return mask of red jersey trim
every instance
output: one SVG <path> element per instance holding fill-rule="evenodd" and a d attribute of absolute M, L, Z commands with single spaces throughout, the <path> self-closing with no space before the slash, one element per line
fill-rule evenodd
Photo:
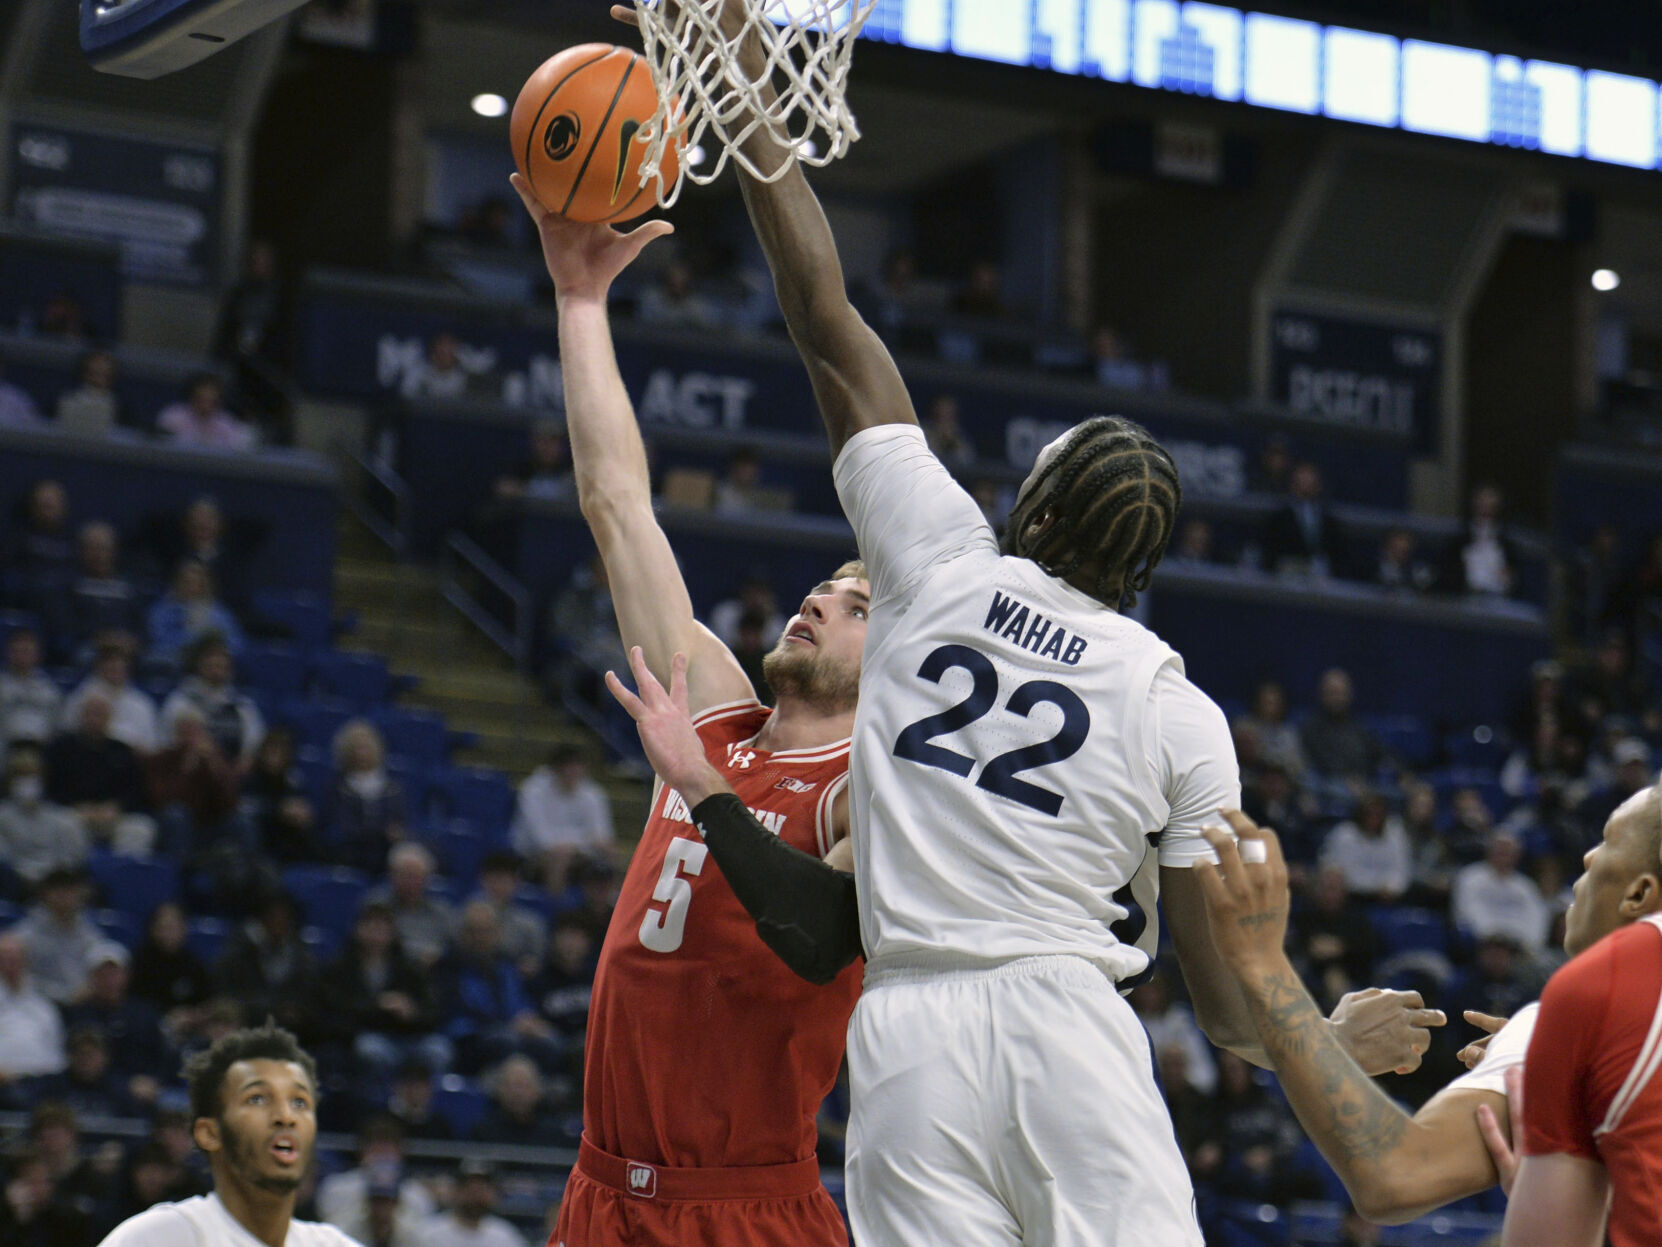
<path fill-rule="evenodd" d="M 807 764 L 831 761 L 850 752 L 851 738 L 844 738 L 836 742 L 790 750 L 768 752 L 769 763 Z M 760 736 L 759 732 L 739 744 L 737 748 L 754 748 Z"/>
<path fill-rule="evenodd" d="M 692 717 L 692 722 L 695 728 L 700 727 L 762 708 L 761 703 L 754 698 L 718 704 L 707 708 Z"/>

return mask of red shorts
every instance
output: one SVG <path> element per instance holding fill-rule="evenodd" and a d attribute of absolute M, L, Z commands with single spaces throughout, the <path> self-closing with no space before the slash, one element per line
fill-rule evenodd
<path fill-rule="evenodd" d="M 778 1166 L 704 1169 L 670 1168 L 630 1162 L 597 1149 L 585 1139 L 564 1193 L 558 1223 L 547 1247 L 848 1247 L 849 1237 L 843 1218 L 821 1183 L 817 1158 Z"/>

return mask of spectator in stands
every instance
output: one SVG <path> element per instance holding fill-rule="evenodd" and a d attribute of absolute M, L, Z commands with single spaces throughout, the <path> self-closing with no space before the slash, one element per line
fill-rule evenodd
<path fill-rule="evenodd" d="M 149 696 L 131 684 L 131 671 L 136 645 L 131 638 L 121 633 L 102 634 L 95 643 L 93 670 L 62 705 L 59 722 L 66 730 L 78 727 L 82 702 L 94 693 L 103 696 L 112 707 L 109 735 L 127 744 L 142 757 L 152 754 L 160 745 L 156 708 Z"/>
<path fill-rule="evenodd" d="M 194 707 L 202 716 L 213 739 L 241 777 L 247 775 L 265 732 L 264 719 L 254 701 L 233 686 L 234 661 L 225 637 L 212 631 L 199 635 L 184 652 L 184 670 L 188 673 L 161 708 L 161 725 L 164 735 L 170 735 L 174 717 L 186 707 Z"/>
<path fill-rule="evenodd" d="M 174 715 L 172 742 L 146 760 L 145 769 L 150 805 L 158 814 L 161 841 L 172 857 L 188 861 L 216 847 L 235 853 L 246 850 L 250 836 L 245 827 L 235 821 L 239 803 L 237 773 L 213 739 L 199 710 L 186 706 Z"/>
<path fill-rule="evenodd" d="M 945 393 L 936 396 L 931 403 L 923 426 L 929 448 L 950 470 L 961 470 L 973 464 L 976 458 L 976 447 L 961 427 L 959 402 L 955 396 Z"/>
<path fill-rule="evenodd" d="M 558 896 L 567 887 L 569 871 L 577 859 L 588 857 L 609 858 L 615 850 L 616 841 L 609 802 L 603 789 L 590 777 L 587 757 L 579 746 L 565 744 L 554 747 L 547 762 L 535 770 L 520 786 L 510 834 L 511 847 L 527 861 L 551 893 Z"/>
<path fill-rule="evenodd" d="M 1413 849 L 1413 881 L 1408 899 L 1413 903 L 1445 911 L 1457 864 L 1440 824 L 1437 793 L 1433 785 L 1410 777 L 1403 782 L 1404 803 L 1402 821 Z"/>
<path fill-rule="evenodd" d="M 1264 761 L 1279 763 L 1295 781 L 1304 771 L 1306 764 L 1300 731 L 1289 722 L 1285 689 L 1278 681 L 1264 680 L 1256 687 L 1248 713 L 1238 718 L 1236 726 L 1245 728 L 1255 734 Z"/>
<path fill-rule="evenodd" d="M 252 553 L 230 528 L 220 507 L 214 499 L 205 496 L 196 499 L 181 513 L 177 529 L 162 531 L 158 536 L 155 553 L 159 570 L 174 568 L 182 561 L 194 560 L 208 569 L 221 601 L 235 614 L 247 613 L 251 604 L 245 571 Z"/>
<path fill-rule="evenodd" d="M 389 850 L 405 838 L 409 815 L 408 804 L 402 785 L 385 770 L 385 744 L 378 730 L 366 719 L 354 719 L 345 724 L 336 735 L 332 750 L 337 779 L 333 795 L 333 821 L 342 863 L 378 877 L 386 872 Z"/>
<path fill-rule="evenodd" d="M 241 278 L 226 294 L 214 335 L 213 356 L 226 362 L 255 361 L 267 367 L 282 362 L 282 336 L 285 320 L 285 292 L 280 277 L 277 250 L 268 239 L 254 239 L 249 245 Z"/>
<path fill-rule="evenodd" d="M 1262 762 L 1249 773 L 1243 772 L 1243 809 L 1258 825 L 1274 827 L 1281 838 L 1285 854 L 1295 879 L 1302 876 L 1304 866 L 1314 861 L 1320 848 L 1312 820 L 1303 807 L 1303 798 L 1286 766 L 1280 759 L 1272 758 Z"/>
<path fill-rule="evenodd" d="M 1520 949 L 1532 952 L 1544 945 L 1552 917 L 1536 883 L 1518 869 L 1522 856 L 1522 845 L 1509 831 L 1497 829 L 1490 833 L 1484 859 L 1461 869 L 1454 878 L 1451 911 L 1455 924 L 1479 940 L 1492 936 L 1506 936 Z"/>
<path fill-rule="evenodd" d="M 627 656 L 623 653 L 612 596 L 602 558 L 597 555 L 586 564 L 579 566 L 554 600 L 549 612 L 550 639 L 556 652 L 548 676 L 558 695 L 578 696 L 598 707 L 605 692 L 598 675 L 606 670 L 627 670 Z"/>
<path fill-rule="evenodd" d="M 150 1002 L 131 996 L 130 952 L 122 943 L 106 939 L 96 946 L 89 959 L 87 993 L 82 1001 L 65 1009 L 65 1027 L 93 1029 L 109 1042 L 110 1069 L 122 1079 L 124 1092 L 140 1105 L 153 1106 L 163 1083 L 172 1079 L 178 1069 L 162 1032 L 160 1016 Z"/>
<path fill-rule="evenodd" d="M 557 919 L 550 935 L 546 965 L 532 987 L 538 1011 L 574 1052 L 580 1049 L 585 1036 L 598 943 L 589 925 L 578 916 L 567 914 Z M 580 1066 L 575 1072 L 580 1076 Z"/>
<path fill-rule="evenodd" d="M 578 906 L 569 913 L 576 919 L 586 923 L 597 941 L 603 940 L 619 895 L 619 870 L 612 860 L 602 857 L 586 857 L 575 863 L 570 873 L 570 880 L 579 890 Z"/>
<path fill-rule="evenodd" d="M 1382 950 L 1382 943 L 1365 909 L 1354 904 L 1344 870 L 1336 864 L 1323 864 L 1316 872 L 1309 894 L 1309 905 L 1298 914 L 1293 945 L 1298 951 L 1294 959 L 1312 995 L 1330 1012 L 1347 992 L 1359 989 L 1371 980 L 1373 967 Z"/>
<path fill-rule="evenodd" d="M 1521 739 L 1533 741 L 1540 720 L 1549 717 L 1556 721 L 1564 733 L 1576 730 L 1575 712 L 1566 696 L 1563 665 L 1553 659 L 1541 659 L 1532 664 L 1530 674 L 1530 688 L 1512 723 L 1513 735 Z"/>
<path fill-rule="evenodd" d="M 1389 903 L 1398 899 L 1407 892 L 1413 876 L 1413 853 L 1411 843 L 1400 818 L 1390 814 L 1385 797 L 1377 791 L 1366 790 L 1359 797 L 1354 818 L 1338 823 L 1329 834 L 1323 848 L 1321 864 L 1337 868 L 1342 873 L 1349 892 L 1369 901 Z"/>
<path fill-rule="evenodd" d="M 860 310 L 870 324 L 887 339 L 909 319 L 925 302 L 918 288 L 916 262 L 912 252 L 900 250 L 889 253 L 885 258 L 877 281 L 866 285 L 860 300 Z"/>
<path fill-rule="evenodd" d="M 16 526 L 6 540 L 5 566 L 19 577 L 25 591 L 25 600 L 35 600 L 41 591 L 56 579 L 70 574 L 74 560 L 74 541 L 69 519 L 69 500 L 64 486 L 56 480 L 42 478 L 33 484 L 19 505 Z"/>
<path fill-rule="evenodd" d="M 195 375 L 187 382 L 184 399 L 165 408 L 157 415 L 156 430 L 179 446 L 230 451 L 249 451 L 256 448 L 257 438 L 254 428 L 238 418 L 224 406 L 224 388 L 222 380 L 216 374 L 204 372 Z"/>
<path fill-rule="evenodd" d="M 210 571 L 203 563 L 186 558 L 175 569 L 169 591 L 156 601 L 148 614 L 147 631 L 150 643 L 148 657 L 154 662 L 176 668 L 184 661 L 188 649 L 202 638 L 213 635 L 233 654 L 240 651 L 244 642 L 242 629 L 231 611 L 217 598 Z"/>
<path fill-rule="evenodd" d="M 156 840 L 157 824 L 143 809 L 146 799 L 143 765 L 129 745 L 109 735 L 113 707 L 105 695 L 94 690 L 81 700 L 76 731 L 58 734 L 46 751 L 46 793 L 51 801 L 70 810 L 96 846 L 129 856 L 148 857 Z"/>
<path fill-rule="evenodd" d="M 1394 592 L 1417 594 L 1428 592 L 1435 583 L 1436 575 L 1431 566 L 1417 556 L 1415 536 L 1412 532 L 1403 528 L 1395 528 L 1388 532 L 1382 541 L 1374 581 L 1378 586 Z"/>
<path fill-rule="evenodd" d="M 1606 716 L 1617 715 L 1637 720 L 1655 712 L 1652 693 L 1643 675 L 1635 670 L 1631 644 L 1626 634 L 1618 629 L 1610 629 L 1604 634 L 1592 656 L 1592 661 L 1577 670 L 1571 692 L 1572 704 L 1589 726 L 1597 726 Z"/>
<path fill-rule="evenodd" d="M 373 1116 L 359 1128 L 358 1167 L 329 1175 L 319 1185 L 316 1202 L 320 1218 L 361 1242 L 365 1242 L 371 1190 L 391 1188 L 395 1190 L 399 1224 L 413 1226 L 434 1212 L 435 1204 L 425 1185 L 405 1172 L 404 1135 L 397 1122 L 384 1115 Z"/>
<path fill-rule="evenodd" d="M 1574 604 L 1575 615 L 1574 622 L 1578 639 L 1591 640 L 1603 629 L 1619 622 L 1629 607 L 1620 530 L 1615 524 L 1605 523 L 1598 526 L 1586 546 L 1576 551 L 1570 568 L 1572 579 L 1568 600 Z"/>
<path fill-rule="evenodd" d="M 75 295 L 68 291 L 60 290 L 49 297 L 43 308 L 40 320 L 40 333 L 44 337 L 71 343 L 84 343 L 91 337 L 83 304 Z"/>
<path fill-rule="evenodd" d="M 1090 370 L 1098 384 L 1109 388 L 1122 389 L 1163 391 L 1170 388 L 1169 370 L 1164 362 L 1146 362 L 1134 358 L 1123 336 L 1110 326 L 1102 325 L 1091 335 Z"/>
<path fill-rule="evenodd" d="M 371 890 L 365 901 L 384 903 L 391 909 L 399 942 L 404 952 L 424 968 L 430 967 L 443 956 L 450 946 L 455 931 L 455 917 L 449 905 L 427 892 L 436 867 L 432 854 L 421 844 L 406 841 L 393 848 L 387 859 L 388 882 Z"/>
<path fill-rule="evenodd" d="M 48 874 L 36 887 L 36 903 L 11 931 L 22 939 L 32 980 L 42 993 L 61 1006 L 79 1001 L 86 988 L 89 963 L 96 949 L 105 939 L 87 915 L 89 891 L 84 874 L 77 870 L 61 869 Z"/>
<path fill-rule="evenodd" d="M 1613 623 L 1621 623 L 1630 628 L 1646 615 L 1654 617 L 1662 605 L 1662 533 L 1658 533 L 1647 543 L 1644 556 L 1622 584 L 1612 605 Z"/>
<path fill-rule="evenodd" d="M 513 852 L 493 851 L 482 859 L 479 869 L 479 888 L 472 900 L 484 900 L 496 910 L 500 926 L 502 951 L 519 969 L 522 976 L 528 980 L 536 975 L 541 965 L 546 938 L 545 925 L 539 915 L 517 903 L 516 896 L 521 880 L 521 859 Z"/>
<path fill-rule="evenodd" d="M 57 687 L 41 669 L 41 649 L 38 632 L 27 626 L 14 629 L 6 638 L 4 670 L 0 670 L 0 747 L 9 749 L 21 744 L 45 745 L 56 732 L 63 698 Z"/>
<path fill-rule="evenodd" d="M 188 927 L 183 909 L 176 902 L 164 902 L 151 913 L 143 938 L 133 959 L 130 989 L 134 999 L 145 1001 L 160 1014 L 169 1033 L 180 1034 L 198 1028 L 204 1007 L 213 995 L 213 980 L 207 968 L 187 944 Z"/>
<path fill-rule="evenodd" d="M 1214 1106 L 1217 1116 L 1216 1139 L 1223 1153 L 1215 1184 L 1221 1195 L 1261 1203 L 1284 1203 L 1305 1193 L 1293 1158 L 1301 1136 L 1285 1100 L 1270 1094 L 1258 1081 L 1251 1066 L 1230 1051 L 1218 1052 L 1219 1086 Z"/>
<path fill-rule="evenodd" d="M 1168 564 L 1183 567 L 1199 567 L 1214 563 L 1214 536 L 1211 524 L 1203 518 L 1191 517 L 1184 523 L 1167 558 Z"/>
<path fill-rule="evenodd" d="M 37 885 L 53 871 L 79 868 L 85 862 L 91 846 L 86 828 L 70 810 L 48 799 L 46 773 L 41 755 L 32 747 L 13 750 L 7 763 L 8 795 L 0 804 L 0 860 L 28 884 Z"/>
<path fill-rule="evenodd" d="M 218 991 L 240 1003 L 246 1025 L 261 1022 L 270 1017 L 297 1035 L 311 1035 L 322 981 L 313 955 L 300 938 L 300 909 L 292 897 L 280 890 L 272 890 L 258 902 L 254 915 L 233 932 L 213 969 Z M 332 995 L 328 1007 L 339 1008 L 339 1001 Z"/>
<path fill-rule="evenodd" d="M 0 1187 L 0 1241 L 16 1247 L 91 1247 L 99 1241 L 99 1227 L 89 1214 L 59 1198 L 49 1160 L 37 1149 L 25 1148 L 7 1158 L 5 1186 Z"/>
<path fill-rule="evenodd" d="M 6 361 L 0 357 L 0 428 L 27 428 L 38 427 L 42 422 L 38 409 L 32 397 L 20 387 L 4 379 Z"/>
<path fill-rule="evenodd" d="M 490 1079 L 493 1103 L 470 1136 L 474 1142 L 531 1147 L 569 1147 L 572 1141 L 563 1131 L 559 1117 L 545 1107 L 543 1080 L 536 1064 L 528 1057 L 517 1055 L 509 1057 L 499 1065 Z"/>
<path fill-rule="evenodd" d="M 431 987 L 421 967 L 407 957 L 398 942 L 392 909 L 382 901 L 362 905 L 350 940 L 326 974 L 333 1002 L 322 1018 L 323 1033 L 351 1047 L 364 1073 L 381 1082 L 404 1060 L 418 1056 L 432 1068 L 447 1069 L 451 1059 L 451 1044 L 436 1032 L 437 1020 Z"/>
<path fill-rule="evenodd" d="M 1459 584 L 1466 593 L 1509 597 L 1514 588 L 1517 562 L 1513 549 L 1502 528 L 1503 496 L 1497 487 L 1485 483 L 1472 492 L 1465 533 L 1459 549 Z"/>
<path fill-rule="evenodd" d="M 737 642 L 740 619 L 747 613 L 753 612 L 762 616 L 765 641 L 771 647 L 782 633 L 786 620 L 778 608 L 776 595 L 771 582 L 764 572 L 752 571 L 740 582 L 736 595 L 719 602 L 711 609 L 709 623 L 711 630 L 730 648 Z"/>
<path fill-rule="evenodd" d="M 118 1224 L 159 1203 L 178 1202 L 200 1192 L 192 1188 L 188 1170 L 174 1159 L 161 1143 L 150 1138 L 133 1151 L 126 1164 L 124 1189 L 117 1210 L 112 1217 Z"/>
<path fill-rule="evenodd" d="M 1004 319 L 1007 314 L 1000 268 L 996 261 L 983 257 L 972 262 L 962 284 L 953 295 L 951 309 L 956 315 L 989 320 Z"/>
<path fill-rule="evenodd" d="M 1312 770 L 1326 779 L 1354 784 L 1370 781 L 1387 759 L 1386 751 L 1372 732 L 1354 716 L 1354 686 L 1347 672 L 1335 667 L 1322 674 L 1318 690 L 1318 709 L 1301 725 L 1300 738 L 1304 756 Z"/>
<path fill-rule="evenodd" d="M 411 1057 L 400 1063 L 395 1072 L 391 1092 L 386 1104 L 386 1114 L 398 1123 L 406 1138 L 430 1141 L 448 1141 L 455 1138 L 455 1131 L 451 1123 L 434 1109 L 434 1077 L 432 1068 L 419 1057 Z"/>
<path fill-rule="evenodd" d="M 1610 756 L 1615 770 L 1610 784 L 1603 790 L 1591 794 L 1578 812 L 1582 822 L 1589 827 L 1601 827 L 1622 803 L 1657 780 L 1651 765 L 1651 753 L 1644 741 L 1634 737 L 1626 737 L 1614 746 Z"/>
<path fill-rule="evenodd" d="M 677 260 L 664 266 L 655 284 L 642 291 L 637 304 L 637 318 L 643 322 L 666 327 L 700 329 L 717 328 L 719 317 L 713 303 L 698 291 L 691 268 L 684 262 Z"/>
<path fill-rule="evenodd" d="M 756 451 L 749 447 L 740 447 L 729 455 L 723 476 L 716 482 L 713 509 L 720 514 L 741 514 L 762 506 L 761 460 Z"/>
<path fill-rule="evenodd" d="M 469 1157 L 458 1165 L 454 1199 L 448 1211 L 429 1218 L 421 1227 L 423 1247 L 526 1247 L 524 1238 L 505 1220 L 493 1214 L 497 1198 L 494 1166 L 485 1161 Z"/>
<path fill-rule="evenodd" d="M 774 696 L 767 680 L 765 668 L 767 656 L 775 646 L 766 638 L 767 619 L 758 612 L 748 611 L 740 616 L 737 635 L 729 647 L 734 657 L 750 682 L 756 699 L 764 705 L 774 704 Z"/>
<path fill-rule="evenodd" d="M 114 355 L 104 350 L 91 350 L 84 355 L 79 364 L 77 385 L 59 396 L 55 409 L 56 427 L 59 432 L 90 438 L 105 437 L 122 422 L 121 402 L 114 389 L 119 367 Z"/>
<path fill-rule="evenodd" d="M 460 341 L 453 332 L 441 331 L 430 338 L 423 361 L 406 374 L 401 388 L 402 396 L 408 399 L 445 400 L 464 399 L 481 387 L 462 362 Z"/>
<path fill-rule="evenodd" d="M 1321 473 L 1314 463 L 1301 460 L 1290 474 L 1288 502 L 1269 517 L 1263 534 L 1264 565 L 1267 570 L 1282 573 L 1305 573 L 1319 577 L 1335 576 L 1340 572 L 1343 549 L 1343 537 L 1339 524 L 1331 515 L 1324 501 Z"/>
<path fill-rule="evenodd" d="M 96 1223 L 101 1209 L 112 1195 L 120 1154 L 105 1150 L 88 1156 L 83 1148 L 79 1122 L 74 1111 L 64 1104 L 45 1101 L 35 1105 L 31 1112 L 27 1136 L 30 1143 L 45 1159 L 53 1178 L 55 1204 L 84 1213 Z"/>
<path fill-rule="evenodd" d="M 64 1070 L 41 1080 L 32 1090 L 32 1094 L 42 1100 L 66 1105 L 79 1117 L 124 1117 L 136 1115 L 141 1108 L 128 1093 L 119 1074 L 112 1070 L 108 1038 L 96 1027 L 79 1026 L 70 1028 L 66 1045 L 68 1059 Z"/>
<path fill-rule="evenodd" d="M 19 1080 L 56 1073 L 67 1064 L 61 1015 L 30 974 L 26 933 L 15 928 L 0 933 L 0 1102 L 5 1098 L 10 1087 Z"/>
<path fill-rule="evenodd" d="M 1461 1017 L 1468 1010 L 1496 1017 L 1510 1017 L 1537 995 L 1544 984 L 1525 949 L 1509 934 L 1495 932 L 1478 939 L 1470 968 L 1456 974 L 1444 990 L 1445 1011 L 1450 1018 Z"/>
<path fill-rule="evenodd" d="M 1252 491 L 1270 495 L 1279 496 L 1288 492 L 1294 463 L 1290 442 L 1284 434 L 1272 433 L 1267 437 L 1263 447 L 1249 475 L 1249 487 Z"/>
<path fill-rule="evenodd" d="M 576 493 L 568 445 L 563 427 L 555 421 L 536 421 L 530 432 L 527 457 L 515 463 L 495 481 L 493 495 L 498 502 L 514 502 L 526 498 L 555 501 L 575 499 Z"/>
<path fill-rule="evenodd" d="M 1151 1047 L 1157 1052 L 1168 1046 L 1181 1047 L 1185 1054 L 1184 1070 L 1186 1080 L 1192 1088 L 1203 1095 L 1211 1095 L 1217 1084 L 1217 1071 L 1210 1047 L 1196 1022 L 1192 1011 L 1187 1005 L 1172 999 L 1169 982 L 1162 971 L 1156 969 L 1150 978 L 1131 992 L 1129 1002 L 1148 1033 Z"/>
<path fill-rule="evenodd" d="M 118 565 L 119 539 L 113 526 L 100 520 L 82 524 L 77 541 L 77 567 L 62 579 L 45 587 L 39 601 L 39 610 L 53 640 L 54 655 L 64 661 L 81 662 L 91 658 L 91 639 L 104 632 L 134 633 L 142 623 L 139 591 L 130 578 L 122 574 Z"/>
<path fill-rule="evenodd" d="M 316 812 L 295 762 L 296 746 L 292 730 L 283 724 L 267 729 L 254 755 L 242 789 L 242 812 L 253 829 L 262 853 L 281 865 L 322 861 L 325 856 L 316 836 Z"/>
<path fill-rule="evenodd" d="M 525 1053 L 543 1067 L 557 1069 L 562 1052 L 550 1026 L 534 1010 L 516 966 L 502 953 L 500 926 L 494 906 L 477 900 L 465 907 L 459 925 L 456 949 L 433 970 L 440 1003 L 440 1016 L 447 1019 L 445 1032 L 455 1044 L 455 1065 L 460 1072 L 473 1073 L 514 1053 Z"/>

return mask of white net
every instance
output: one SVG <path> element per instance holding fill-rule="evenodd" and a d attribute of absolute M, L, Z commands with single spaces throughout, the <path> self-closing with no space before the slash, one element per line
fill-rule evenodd
<path fill-rule="evenodd" d="M 661 107 L 638 137 L 648 146 L 641 168 L 643 186 L 656 178 L 660 205 L 673 205 L 687 178 L 705 185 L 717 179 L 731 159 L 759 180 L 776 181 L 798 160 L 819 167 L 843 156 L 860 134 L 844 97 L 855 38 L 878 0 L 635 0 L 646 58 L 652 69 Z M 775 170 L 764 172 L 740 148 L 759 130 L 787 155 Z M 665 151 L 680 153 L 678 167 L 666 173 Z M 761 58 L 741 65 L 741 50 L 748 46 Z"/>

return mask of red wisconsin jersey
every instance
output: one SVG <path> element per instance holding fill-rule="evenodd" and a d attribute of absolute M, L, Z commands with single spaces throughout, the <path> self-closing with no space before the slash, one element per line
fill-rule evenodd
<path fill-rule="evenodd" d="M 591 1001 L 585 1061 L 585 1132 L 594 1145 L 616 1156 L 664 1166 L 717 1167 L 773 1165 L 799 1161 L 816 1153 L 818 1108 L 836 1079 L 863 971 L 857 962 L 829 986 L 817 987 L 798 977 L 765 945 L 708 852 L 678 791 L 662 788 L 628 869 L 601 952 Z M 713 707 L 694 719 L 709 758 L 760 821 L 789 844 L 821 858 L 832 848 L 832 802 L 847 784 L 849 742 L 770 754 L 751 745 L 772 712 L 752 701 Z"/>
<path fill-rule="evenodd" d="M 1652 917 L 1612 933 L 1561 968 L 1547 985 L 1525 1063 L 1524 1142 L 1528 1155 L 1564 1153 L 1603 1163 L 1609 1173 L 1613 1194 L 1608 1230 L 1614 1247 L 1654 1246 L 1662 1220 L 1662 1078 L 1657 1077 L 1662 1055 L 1662 921 Z"/>

